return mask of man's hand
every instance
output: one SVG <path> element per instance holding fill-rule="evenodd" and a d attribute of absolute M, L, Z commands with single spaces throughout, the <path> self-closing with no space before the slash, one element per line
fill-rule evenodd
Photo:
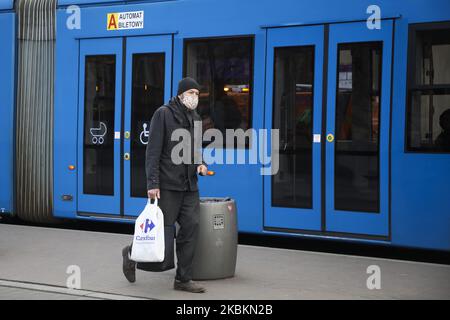
<path fill-rule="evenodd" d="M 152 190 L 148 190 L 148 198 L 153 199 L 157 198 L 160 199 L 160 189 L 150 189 Z"/>
<path fill-rule="evenodd" d="M 198 166 L 197 169 L 197 173 L 203 176 L 207 175 L 207 167 L 204 165 L 202 164 Z"/>

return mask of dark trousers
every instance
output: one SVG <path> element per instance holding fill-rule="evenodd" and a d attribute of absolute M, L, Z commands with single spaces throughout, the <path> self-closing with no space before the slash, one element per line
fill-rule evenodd
<path fill-rule="evenodd" d="M 176 191 L 160 189 L 160 199 L 158 199 L 158 205 L 164 214 L 164 226 L 173 226 L 177 221 L 180 227 L 176 239 L 177 268 L 175 280 L 176 279 L 182 282 L 186 282 L 192 279 L 192 266 L 198 234 L 199 214 L 199 191 Z M 174 246 L 173 239 L 170 241 L 166 240 L 165 246 Z"/>

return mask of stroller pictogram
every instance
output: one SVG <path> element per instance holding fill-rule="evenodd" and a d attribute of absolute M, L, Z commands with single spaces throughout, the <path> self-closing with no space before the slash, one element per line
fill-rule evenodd
<path fill-rule="evenodd" d="M 146 145 L 148 144 L 149 130 L 146 130 L 147 126 L 147 123 L 144 123 L 143 126 L 143 130 L 140 134 L 140 140 L 142 144 Z M 144 139 L 144 138 L 147 138 L 145 142 Z"/>
<path fill-rule="evenodd" d="M 104 122 L 100 122 L 100 126 L 97 128 L 90 128 L 90 132 L 92 136 L 92 143 L 95 144 L 103 144 L 104 142 L 104 136 L 106 135 L 107 131 L 107 127 L 105 123 Z"/>

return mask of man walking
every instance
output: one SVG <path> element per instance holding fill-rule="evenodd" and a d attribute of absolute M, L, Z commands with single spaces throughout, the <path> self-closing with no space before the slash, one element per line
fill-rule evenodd
<path fill-rule="evenodd" d="M 195 164 L 194 157 L 196 152 L 195 147 L 198 143 L 201 147 L 201 142 L 194 141 L 194 121 L 201 121 L 200 117 L 195 110 L 198 104 L 200 86 L 193 78 L 184 78 L 179 82 L 177 94 L 165 105 L 156 110 L 152 118 L 149 131 L 149 141 L 146 151 L 146 170 L 148 195 L 150 199 L 158 198 L 159 205 L 164 215 L 164 226 L 173 226 L 176 221 L 180 227 L 176 240 L 177 268 L 174 284 L 174 289 L 198 293 L 206 292 L 204 288 L 192 281 L 192 266 L 198 233 L 199 211 L 199 195 L 197 183 L 197 174 L 206 175 L 208 170 L 205 164 Z M 172 150 L 180 142 L 171 140 L 172 134 L 177 129 L 184 129 L 190 132 L 189 151 L 188 157 L 191 161 L 187 163 L 175 164 L 172 158 Z M 128 281 L 135 282 L 136 263 L 130 259 L 131 246 L 127 246 L 122 250 L 123 260 L 123 272 Z M 171 242 L 165 244 L 173 247 L 173 238 Z"/>

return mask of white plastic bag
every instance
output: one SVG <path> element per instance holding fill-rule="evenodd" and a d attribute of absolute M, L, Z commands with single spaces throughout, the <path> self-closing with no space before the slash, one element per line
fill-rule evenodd
<path fill-rule="evenodd" d="M 153 205 L 149 199 L 146 206 L 135 222 L 135 229 L 132 248 L 131 257 L 132 260 L 138 262 L 161 262 L 164 260 L 165 252 L 164 223 L 164 219 L 162 211 L 158 206 L 158 204 L 156 197 Z"/>

